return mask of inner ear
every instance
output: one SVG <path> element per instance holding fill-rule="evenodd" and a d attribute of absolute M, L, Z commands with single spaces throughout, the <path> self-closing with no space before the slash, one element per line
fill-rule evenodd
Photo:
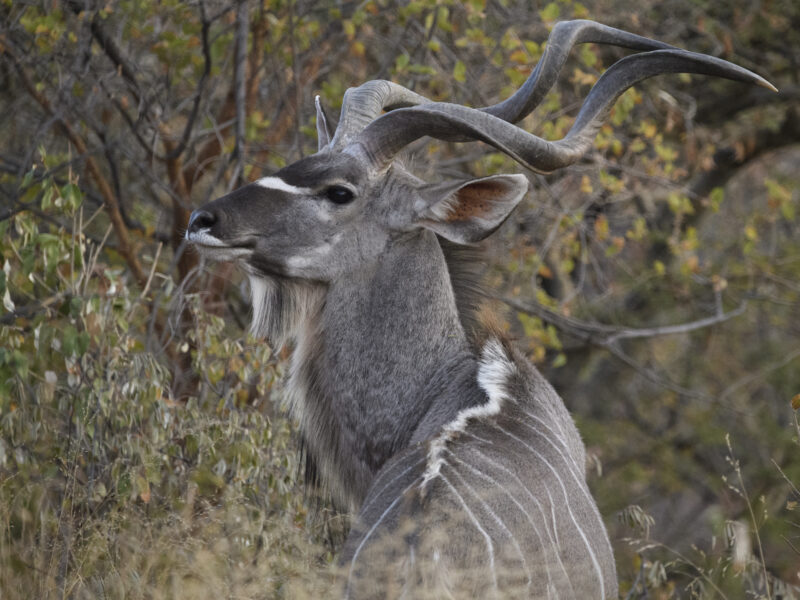
<path fill-rule="evenodd" d="M 426 208 L 420 214 L 417 222 L 421 226 L 432 230 L 449 240 L 459 244 L 475 243 L 485 238 L 501 225 L 528 190 L 528 181 L 525 176 L 518 174 L 512 175 L 497 175 L 469 181 L 435 185 L 428 188 L 420 194 L 428 200 Z"/>

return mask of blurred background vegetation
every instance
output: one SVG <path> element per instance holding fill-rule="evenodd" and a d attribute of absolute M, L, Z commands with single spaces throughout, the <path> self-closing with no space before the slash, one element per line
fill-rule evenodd
<path fill-rule="evenodd" d="M 783 598 L 800 596 L 800 458 L 796 409 L 800 404 L 800 4 L 793 0 L 526 1 L 502 0 L 439 1 L 169 0 L 4 0 L 0 5 L 0 485 L 0 597 L 7 598 L 323 597 L 347 520 L 301 484 L 292 423 L 281 412 L 281 383 L 286 359 L 247 335 L 247 286 L 229 265 L 205 265 L 181 241 L 192 208 L 315 150 L 313 95 L 335 112 L 346 88 L 374 78 L 390 78 L 434 99 L 483 107 L 507 96 L 531 73 L 552 25 L 559 19 L 587 18 L 739 63 L 771 79 L 781 93 L 698 76 L 663 76 L 623 95 L 587 159 L 565 172 L 531 177 L 535 190 L 487 247 L 486 280 L 509 330 L 557 388 L 575 415 L 592 458 L 590 481 L 616 548 L 623 598 Z M 594 80 L 625 51 L 590 44 L 576 48 L 557 85 L 523 127 L 550 140 L 563 136 Z M 511 160 L 482 145 L 418 144 L 410 163 L 428 180 L 521 171 Z"/>

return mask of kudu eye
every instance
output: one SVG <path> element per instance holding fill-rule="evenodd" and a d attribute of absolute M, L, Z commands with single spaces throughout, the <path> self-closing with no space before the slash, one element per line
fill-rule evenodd
<path fill-rule="evenodd" d="M 336 204 L 346 204 L 350 202 L 354 199 L 354 193 L 349 189 L 343 186 L 334 185 L 329 187 L 325 191 L 325 195 L 328 200 Z"/>

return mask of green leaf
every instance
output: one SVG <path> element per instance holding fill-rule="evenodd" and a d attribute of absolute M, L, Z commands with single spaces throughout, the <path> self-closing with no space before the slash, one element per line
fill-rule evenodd
<path fill-rule="evenodd" d="M 404 53 L 398 56 L 395 61 L 395 67 L 397 71 L 401 71 L 405 69 L 409 63 L 410 59 L 409 55 Z"/>
<path fill-rule="evenodd" d="M 716 187 L 710 192 L 709 196 L 710 206 L 713 212 L 718 212 L 721 204 L 724 199 L 724 187 Z"/>
<path fill-rule="evenodd" d="M 465 82 L 466 78 L 466 67 L 464 63 L 460 60 L 458 60 L 455 65 L 453 72 L 453 78 L 457 81 L 461 83 Z"/>
<path fill-rule="evenodd" d="M 61 339 L 61 349 L 65 357 L 70 357 L 74 356 L 78 347 L 78 333 L 76 329 L 73 325 L 67 325 L 63 331 Z"/>
<path fill-rule="evenodd" d="M 556 20 L 560 15 L 560 9 L 559 5 L 555 2 L 551 2 L 543 9 L 539 11 L 540 18 L 546 22 L 551 22 Z"/>

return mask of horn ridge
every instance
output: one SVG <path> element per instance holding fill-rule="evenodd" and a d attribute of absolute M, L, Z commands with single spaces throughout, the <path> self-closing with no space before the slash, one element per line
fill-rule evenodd
<path fill-rule="evenodd" d="M 397 152 L 410 143 L 424 136 L 450 141 L 480 140 L 490 144 L 532 170 L 539 172 L 549 172 L 576 162 L 590 147 L 597 131 L 616 100 L 625 90 L 643 80 L 658 74 L 686 72 L 716 76 L 755 84 L 774 89 L 765 79 L 748 70 L 718 58 L 670 47 L 628 56 L 616 62 L 602 75 L 591 89 L 567 135 L 561 140 L 551 142 L 524 131 L 492 112 L 446 103 L 429 103 L 392 111 L 374 120 L 356 138 L 377 168 L 385 166 Z"/>
<path fill-rule="evenodd" d="M 507 99 L 497 104 L 480 109 L 504 120 L 515 123 L 521 120 L 536 108 L 555 83 L 573 47 L 578 44 L 587 43 L 598 43 L 618 46 L 641 51 L 675 48 L 668 44 L 587 20 L 560 21 L 553 28 L 547 40 L 544 53 L 531 74 L 518 91 Z"/>
<path fill-rule="evenodd" d="M 673 48 L 667 44 L 587 20 L 573 20 L 556 23 L 547 40 L 544 54 L 520 89 L 507 99 L 497 104 L 478 109 L 510 122 L 518 122 L 530 113 L 541 101 L 554 84 L 572 48 L 579 43 L 598 43 L 614 45 L 635 50 L 648 50 Z M 383 80 L 373 80 L 346 91 L 343 101 L 340 124 L 334 136 L 333 146 L 344 145 L 374 120 L 379 117 L 383 111 L 429 103 L 431 100 L 398 84 Z"/>

